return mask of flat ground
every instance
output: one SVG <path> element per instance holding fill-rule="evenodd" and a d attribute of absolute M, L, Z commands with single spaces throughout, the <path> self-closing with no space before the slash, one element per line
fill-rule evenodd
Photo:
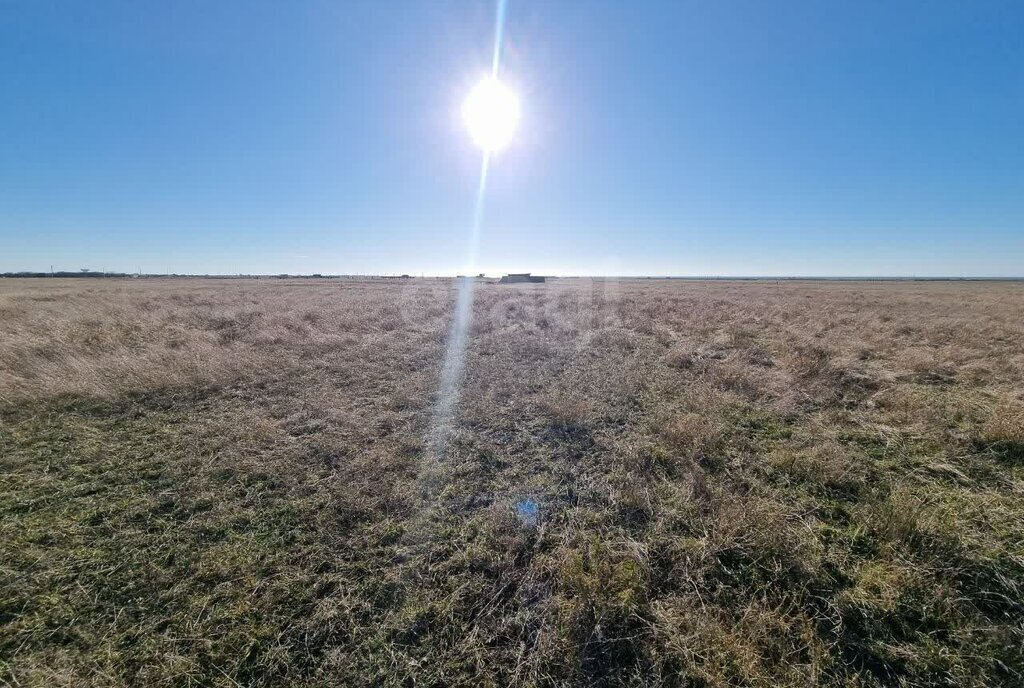
<path fill-rule="evenodd" d="M 0 680 L 15 685 L 695 685 L 1021 685 L 1024 659 L 1024 283 L 691 282 L 562 280 L 544 285 L 478 286 L 457 424 L 442 457 L 426 451 L 455 291 L 448 281 L 123 281 L 0 280 Z"/>

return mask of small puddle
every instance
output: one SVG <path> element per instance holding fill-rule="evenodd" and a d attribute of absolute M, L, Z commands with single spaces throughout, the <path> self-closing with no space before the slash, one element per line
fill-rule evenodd
<path fill-rule="evenodd" d="M 531 499 L 523 499 L 517 503 L 515 507 L 517 515 L 524 526 L 531 527 L 537 527 L 539 519 L 539 506 L 535 500 Z"/>

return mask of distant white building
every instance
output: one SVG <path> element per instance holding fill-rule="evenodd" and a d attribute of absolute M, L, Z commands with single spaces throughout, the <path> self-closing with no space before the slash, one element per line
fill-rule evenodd
<path fill-rule="evenodd" d="M 532 276 L 531 273 L 511 273 L 501 277 L 499 282 L 503 284 L 516 283 L 543 283 L 547 280 L 545 276 Z"/>

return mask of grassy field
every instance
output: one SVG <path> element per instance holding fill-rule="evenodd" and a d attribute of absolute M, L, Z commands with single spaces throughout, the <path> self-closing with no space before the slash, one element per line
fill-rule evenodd
<path fill-rule="evenodd" d="M 21 686 L 618 685 L 726 686 L 1017 685 L 1024 683 L 1024 302 L 1022 283 L 693 282 L 560 280 L 544 285 L 478 286 L 456 426 L 440 456 L 426 451 L 456 288 L 450 281 L 201 281 L 0 280 L 0 682 Z"/>

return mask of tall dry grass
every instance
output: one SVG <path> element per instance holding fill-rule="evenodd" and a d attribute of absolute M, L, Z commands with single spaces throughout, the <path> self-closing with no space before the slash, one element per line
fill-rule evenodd
<path fill-rule="evenodd" d="M 0 571 L 0 676 L 20 684 L 425 685 L 1020 685 L 1024 611 L 1022 404 L 1024 400 L 1024 285 L 1013 283 L 720 282 L 559 280 L 543 285 L 478 285 L 455 433 L 437 465 L 425 450 L 455 291 L 449 281 L 0 281 L 0 452 L 9 481 L 0 498 L 0 531 L 10 554 Z M 535 521 L 519 516 L 526 499 L 538 507 Z"/>

